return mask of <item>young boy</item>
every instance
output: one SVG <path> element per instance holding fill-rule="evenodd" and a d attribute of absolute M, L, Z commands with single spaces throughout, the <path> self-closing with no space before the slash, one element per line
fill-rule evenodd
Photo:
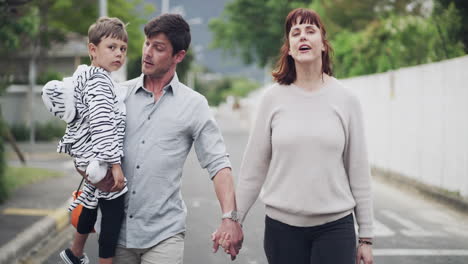
<path fill-rule="evenodd" d="M 67 264 L 85 264 L 90 262 L 83 250 L 88 235 L 93 229 L 97 215 L 97 206 L 101 209 L 102 216 L 101 229 L 99 236 L 99 263 L 112 263 L 124 213 L 124 195 L 127 191 L 126 182 L 120 165 L 123 154 L 123 139 L 125 131 L 125 106 L 123 101 L 125 94 L 111 79 L 110 72 L 118 70 L 125 62 L 127 47 L 128 36 L 123 23 L 119 18 L 100 17 L 88 30 L 88 48 L 91 60 L 91 66 L 80 65 L 72 77 L 64 78 L 63 82 L 57 81 L 51 81 L 44 86 L 42 95 L 43 100 L 49 111 L 67 122 L 67 126 L 64 137 L 60 140 L 57 151 L 63 153 L 67 153 L 73 157 L 77 169 L 86 172 L 87 178 L 82 193 L 72 204 L 69 210 L 73 210 L 78 204 L 82 204 L 83 208 L 71 248 L 67 248 L 60 253 L 60 257 Z M 112 174 L 115 184 L 111 192 L 104 192 L 91 185 L 97 183 L 103 179 L 110 170 Z"/>

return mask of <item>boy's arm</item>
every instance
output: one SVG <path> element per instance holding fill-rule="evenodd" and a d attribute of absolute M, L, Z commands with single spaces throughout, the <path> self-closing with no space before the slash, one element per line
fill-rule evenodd
<path fill-rule="evenodd" d="M 95 159 L 110 164 L 115 164 L 120 163 L 120 153 L 118 149 L 118 142 L 115 140 L 117 131 L 114 121 L 116 117 L 114 111 L 115 95 L 112 82 L 109 76 L 98 72 L 93 78 L 89 79 L 86 85 L 85 92 L 85 96 L 89 111 L 89 120 L 91 137 L 92 151 L 95 155 Z"/>

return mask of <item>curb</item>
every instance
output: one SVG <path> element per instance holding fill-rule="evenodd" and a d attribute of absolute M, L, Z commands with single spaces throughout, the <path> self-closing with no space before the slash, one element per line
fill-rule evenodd
<path fill-rule="evenodd" d="M 384 182 L 391 184 L 395 186 L 407 189 L 414 192 L 417 192 L 426 197 L 442 203 L 447 206 L 460 212 L 466 214 L 468 211 L 468 199 L 464 198 L 461 196 L 450 192 L 442 188 L 428 185 L 414 179 L 412 179 L 402 174 L 386 170 L 376 167 L 372 167 L 371 172 L 373 177 Z"/>
<path fill-rule="evenodd" d="M 69 203 L 67 200 L 67 203 L 49 215 L 44 217 L 30 227 L 20 233 L 12 240 L 0 248 L 0 264 L 5 264 L 16 263 L 19 259 L 23 257 L 42 240 L 47 237 L 58 233 L 64 229 L 69 223 L 69 213 L 67 209 Z"/>

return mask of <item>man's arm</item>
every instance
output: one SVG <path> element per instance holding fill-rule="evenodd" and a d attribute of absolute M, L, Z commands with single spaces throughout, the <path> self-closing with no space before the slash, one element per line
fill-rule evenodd
<path fill-rule="evenodd" d="M 239 223 L 227 218 L 222 220 L 221 224 L 214 235 L 213 240 L 214 241 L 213 248 L 214 253 L 218 250 L 220 244 L 223 246 L 225 240 L 229 245 L 225 248 L 226 252 L 231 255 L 231 259 L 234 260 L 238 254 L 243 242 L 243 234 L 241 226 Z M 217 197 L 220 203 L 221 209 L 223 214 L 236 210 L 236 206 L 234 184 L 232 174 L 230 168 L 223 168 L 217 172 L 213 179 L 214 186 Z"/>

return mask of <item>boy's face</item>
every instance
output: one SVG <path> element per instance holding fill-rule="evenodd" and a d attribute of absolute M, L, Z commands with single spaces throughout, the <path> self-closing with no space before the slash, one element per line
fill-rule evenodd
<path fill-rule="evenodd" d="M 100 67 L 110 72 L 118 70 L 125 62 L 127 49 L 127 43 L 121 40 L 115 38 L 107 37 L 103 39 L 97 46 L 91 43 L 88 45 L 89 53 L 93 57 L 92 64 L 94 66 Z"/>

